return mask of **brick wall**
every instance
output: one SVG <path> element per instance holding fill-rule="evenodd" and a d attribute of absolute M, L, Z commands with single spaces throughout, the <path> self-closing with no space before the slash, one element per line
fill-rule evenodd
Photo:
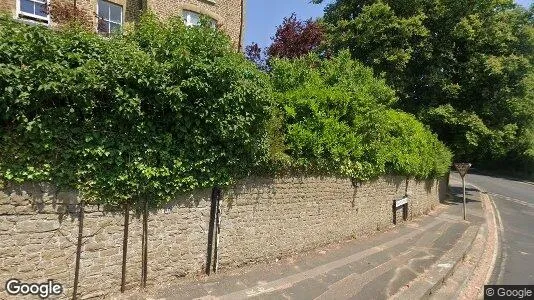
<path fill-rule="evenodd" d="M 392 201 L 403 197 L 408 189 L 411 218 L 427 212 L 439 202 L 438 184 L 432 181 L 422 182 L 407 181 L 400 177 L 390 177 L 355 185 L 350 180 L 330 178 L 293 178 L 285 177 L 276 179 L 250 178 L 223 192 L 221 230 L 219 251 L 220 267 L 224 269 L 303 251 L 339 240 L 361 237 L 392 226 Z M 77 194 L 57 191 L 45 185 L 26 185 L 19 187 L 9 187 L 0 193 L 0 300 L 5 298 L 4 283 L 10 278 L 17 278 L 27 282 L 44 282 L 52 277 L 67 289 L 62 298 L 69 298 L 72 292 L 78 223 L 76 212 Z M 211 190 L 203 190 L 180 197 L 164 209 L 150 212 L 148 224 L 148 237 L 149 253 L 148 284 L 171 282 L 185 276 L 191 276 L 202 272 L 206 263 L 206 256 Z M 123 224 L 124 216 L 119 212 L 105 212 L 102 207 L 88 206 L 85 213 L 79 290 L 84 297 L 98 297 L 119 291 L 121 274 Z M 129 228 L 127 289 L 136 288 L 139 284 L 141 265 L 141 221 L 139 216 L 132 215 Z"/>

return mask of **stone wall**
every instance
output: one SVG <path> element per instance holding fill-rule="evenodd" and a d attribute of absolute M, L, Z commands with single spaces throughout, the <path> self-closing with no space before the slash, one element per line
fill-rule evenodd
<path fill-rule="evenodd" d="M 106 1 L 123 6 L 124 22 L 132 22 L 138 19 L 142 8 L 140 5 L 141 4 L 139 0 L 106 0 Z M 87 12 L 89 16 L 94 17 L 95 30 L 96 30 L 97 18 L 97 4 L 98 0 L 77 0 L 77 7 Z M 18 0 L 2 0 L 0 3 L 0 12 L 11 13 L 14 17 L 16 14 L 16 4 Z M 72 0 L 53 0 L 56 1 L 62 1 L 66 3 L 72 3 Z"/>
<path fill-rule="evenodd" d="M 215 1 L 205 0 L 105 0 L 122 6 L 124 14 L 124 22 L 133 22 L 137 20 L 142 10 L 147 8 L 163 18 L 175 16 L 182 16 L 183 10 L 188 10 L 209 16 L 216 20 L 219 26 L 230 36 L 235 48 L 241 48 L 243 33 L 244 7 L 242 8 L 242 0 L 219 0 Z M 77 0 L 78 7 L 88 12 L 90 16 L 94 16 L 93 20 L 96 31 L 97 25 L 97 0 Z M 16 15 L 16 4 L 18 0 L 0 0 L 0 12 L 7 12 Z M 72 2 L 72 0 L 53 0 L 56 1 L 67 1 Z"/>
<path fill-rule="evenodd" d="M 218 25 L 230 36 L 235 48 L 240 48 L 243 46 L 238 43 L 242 42 L 243 31 L 242 10 L 244 13 L 244 7 L 242 7 L 243 0 L 219 0 L 215 1 L 207 0 L 147 0 L 147 5 L 149 9 L 153 11 L 159 16 L 164 18 L 178 15 L 178 17 L 182 15 L 183 10 L 187 10 L 206 15 L 216 20 Z"/>
<path fill-rule="evenodd" d="M 409 207 L 409 218 L 421 215 L 433 209 L 439 202 L 438 188 L 437 183 L 408 181 L 408 186 L 405 178 L 397 177 L 388 177 L 365 183 L 354 183 L 350 180 L 331 178 L 315 178 L 282 178 L 274 180 L 262 179 L 251 179 L 237 185 L 226 193 L 222 211 L 220 242 L 220 267 L 237 266 L 259 260 L 279 257 L 303 251 L 336 241 L 370 235 L 376 231 L 388 228 L 393 225 L 393 199 L 401 200 L 406 193 L 410 194 Z M 397 221 L 402 223 L 402 209 L 397 211 Z"/>
<path fill-rule="evenodd" d="M 284 177 L 275 179 L 251 178 L 223 191 L 219 260 L 222 269 L 283 256 L 340 240 L 361 237 L 392 226 L 393 215 L 392 202 L 409 193 L 409 219 L 425 213 L 439 203 L 438 182 L 422 182 L 408 181 L 400 177 L 388 177 L 371 182 L 355 183 L 345 179 L 307 177 L 303 178 Z M 47 185 L 26 185 L 6 188 L 0 194 L 0 295 L 0 299 L 6 298 L 4 283 L 11 277 L 27 282 L 44 282 L 48 279 L 54 279 L 66 288 L 63 298 L 71 298 L 78 228 L 77 209 L 77 194 L 55 190 Z M 171 282 L 182 277 L 202 273 L 206 265 L 207 242 L 210 214 L 211 190 L 204 190 L 182 196 L 162 209 L 150 212 L 148 224 L 148 243 L 149 247 L 148 284 Z M 84 298 L 99 297 L 120 291 L 122 244 L 124 215 L 120 212 L 108 212 L 97 206 L 86 206 L 84 222 L 79 291 Z M 129 227 L 127 289 L 139 286 L 141 267 L 141 241 L 142 223 L 140 217 L 132 212 Z"/>
<path fill-rule="evenodd" d="M 15 0 L 4 0 L 0 1 L 0 13 L 4 13 L 13 14 L 14 16 L 16 8 L 16 4 Z"/>

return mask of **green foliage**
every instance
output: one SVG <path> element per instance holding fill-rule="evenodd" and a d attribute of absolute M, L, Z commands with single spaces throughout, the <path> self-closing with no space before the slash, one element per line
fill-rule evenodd
<path fill-rule="evenodd" d="M 534 127 L 534 94 L 531 88 L 534 84 L 532 79 L 534 58 L 534 9 L 528 11 L 509 0 L 478 0 L 474 1 L 440 0 L 423 1 L 357 0 L 337 0 L 327 7 L 324 21 L 327 32 L 327 49 L 333 52 L 348 48 L 353 59 L 360 60 L 386 78 L 388 83 L 394 87 L 399 98 L 397 107 L 421 117 L 453 150 L 458 159 L 473 161 L 479 165 L 499 161 L 503 159 L 514 160 L 532 149 L 528 134 Z"/>
<path fill-rule="evenodd" d="M 363 180 L 389 173 L 425 178 L 442 175 L 450 164 L 450 153 L 433 135 L 410 115 L 391 109 L 398 99 L 383 79 L 374 79 L 372 70 L 364 67 L 344 53 L 330 60 L 310 56 L 297 60 L 276 60 L 270 75 L 264 74 L 231 47 L 228 37 L 209 26 L 186 28 L 180 18 L 162 22 L 149 13 L 134 27 L 107 39 L 75 27 L 52 30 L 39 26 L 28 26 L 11 20 L 7 17 L 0 18 L 0 94 L 0 181 L 27 182 L 53 182 L 61 187 L 78 189 L 86 200 L 99 204 L 118 205 L 123 203 L 142 204 L 147 199 L 153 207 L 167 202 L 177 194 L 199 188 L 227 185 L 251 172 L 303 171 L 350 177 Z"/>
<path fill-rule="evenodd" d="M 308 172 L 332 174 L 364 180 L 391 173 L 423 178 L 443 175 L 450 165 L 450 152 L 419 122 L 412 116 L 389 108 L 396 100 L 394 93 L 383 80 L 375 79 L 370 69 L 350 59 L 350 55 L 346 51 L 339 56 L 324 62 L 314 55 L 296 60 L 275 60 L 272 65 L 271 76 L 275 90 L 275 97 L 283 120 L 271 140 L 284 141 L 284 147 L 275 147 L 278 152 L 273 156 L 278 159 L 278 165 L 282 168 L 302 170 Z"/>
<path fill-rule="evenodd" d="M 65 187 L 78 189 L 86 199 L 99 203 L 116 204 L 147 199 L 154 205 L 167 201 L 176 194 L 198 188 L 227 185 L 233 180 L 247 175 L 250 170 L 265 160 L 265 123 L 270 100 L 267 77 L 232 49 L 228 39 L 222 32 L 206 27 L 186 28 L 180 18 L 163 23 L 148 14 L 136 27 L 124 34 L 105 38 L 78 29 L 52 30 L 39 26 L 29 26 L 4 18 L 0 19 L 0 133 L 2 148 L 0 155 L 0 180 L 20 182 L 29 181 L 50 181 Z"/>

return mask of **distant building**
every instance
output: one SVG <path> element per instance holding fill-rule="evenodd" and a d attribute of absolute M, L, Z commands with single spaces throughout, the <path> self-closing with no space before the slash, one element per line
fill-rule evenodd
<path fill-rule="evenodd" d="M 235 47 L 241 49 L 244 30 L 244 24 L 245 0 L 108 0 L 0 0 L 0 11 L 11 12 L 15 18 L 30 22 L 51 25 L 53 19 L 48 10 L 53 1 L 62 1 L 67 3 L 76 1 L 77 7 L 88 12 L 94 18 L 95 30 L 105 34 L 121 28 L 125 22 L 136 22 L 141 12 L 148 9 L 163 18 L 175 16 L 182 16 L 186 24 L 192 26 L 198 24 L 202 14 L 213 20 L 213 24 L 220 27 L 230 36 Z"/>

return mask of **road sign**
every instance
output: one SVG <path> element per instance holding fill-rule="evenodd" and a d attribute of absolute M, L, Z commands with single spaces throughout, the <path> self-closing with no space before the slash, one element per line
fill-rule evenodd
<path fill-rule="evenodd" d="M 400 200 L 396 200 L 395 202 L 395 206 L 398 208 L 399 207 L 407 204 L 408 198 L 404 197 L 406 198 L 404 198 Z"/>
<path fill-rule="evenodd" d="M 472 165 L 471 163 L 455 163 L 454 165 L 457 170 L 462 178 L 465 176 Z"/>
<path fill-rule="evenodd" d="M 405 197 L 399 200 L 394 200 L 393 203 L 393 224 L 397 225 L 397 209 L 400 207 L 402 207 L 402 211 L 403 219 L 404 220 L 406 221 L 408 216 L 408 197 Z"/>
<path fill-rule="evenodd" d="M 464 220 L 466 220 L 466 199 L 465 180 L 465 176 L 467 173 L 470 167 L 472 166 L 471 163 L 455 163 L 454 165 L 455 167 L 459 173 L 462 179 L 463 191 L 463 210 Z"/>

